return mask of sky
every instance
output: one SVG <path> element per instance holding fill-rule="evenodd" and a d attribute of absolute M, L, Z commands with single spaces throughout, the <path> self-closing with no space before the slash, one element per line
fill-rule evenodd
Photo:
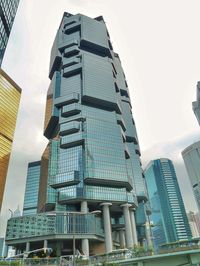
<path fill-rule="evenodd" d="M 14 210 L 19 206 L 22 210 L 26 175 L 28 162 L 39 160 L 47 142 L 43 134 L 43 129 L 46 94 L 49 84 L 48 73 L 51 48 L 64 11 L 74 14 L 80 13 L 93 17 L 103 15 L 110 34 L 114 49 L 120 56 L 127 80 L 132 102 L 134 119 L 136 123 L 142 156 L 142 160 L 144 168 L 150 160 L 165 157 L 173 160 L 186 209 L 196 211 L 197 209 L 190 184 L 180 152 L 189 145 L 200 139 L 200 129 L 192 110 L 192 103 L 196 98 L 196 84 L 200 77 L 200 47 L 199 20 L 200 0 L 126 0 L 122 1 L 106 0 L 21 0 L 5 55 L 2 67 L 15 81 L 23 89 L 22 94 L 13 146 L 0 221 L 0 235 L 4 235 L 6 220 L 10 216 L 9 209 Z"/>

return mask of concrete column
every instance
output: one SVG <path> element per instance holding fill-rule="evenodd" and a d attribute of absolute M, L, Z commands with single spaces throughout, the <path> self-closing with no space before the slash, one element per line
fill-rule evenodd
<path fill-rule="evenodd" d="M 48 240 L 44 240 L 44 243 L 43 248 L 47 248 L 48 246 Z"/>
<path fill-rule="evenodd" d="M 30 242 L 27 242 L 26 245 L 26 252 L 29 252 L 30 250 Z"/>
<path fill-rule="evenodd" d="M 87 239 L 82 239 L 81 243 L 82 249 L 83 254 L 89 257 L 89 240 Z M 88 213 L 88 208 L 87 201 L 83 201 L 82 203 L 81 201 L 81 212 L 84 213 Z"/>
<path fill-rule="evenodd" d="M 113 248 L 112 237 L 112 232 L 111 228 L 110 213 L 109 206 L 113 205 L 111 204 L 113 203 L 103 203 L 99 205 L 103 207 L 103 215 L 104 225 L 105 239 L 105 243 L 106 253 L 112 252 Z"/>
<path fill-rule="evenodd" d="M 126 244 L 127 248 L 129 248 L 133 247 L 133 240 L 132 233 L 131 222 L 130 218 L 129 207 L 132 205 L 127 203 L 120 206 L 123 208 L 123 212 L 125 221 L 125 234 Z"/>
<path fill-rule="evenodd" d="M 119 236 L 120 248 L 123 249 L 125 248 L 125 242 L 124 229 L 119 229 Z"/>
<path fill-rule="evenodd" d="M 131 226 L 132 230 L 133 242 L 134 245 L 138 245 L 137 234 L 135 219 L 134 209 L 132 208 L 131 207 L 129 211 L 130 213 Z"/>
<path fill-rule="evenodd" d="M 151 235 L 151 231 L 149 230 L 151 230 L 149 222 L 147 221 L 145 224 L 145 231 L 146 239 L 147 247 L 152 247 L 153 245 L 152 244 Z"/>
<path fill-rule="evenodd" d="M 8 256 L 8 245 L 4 242 L 3 255 L 4 258 Z"/>

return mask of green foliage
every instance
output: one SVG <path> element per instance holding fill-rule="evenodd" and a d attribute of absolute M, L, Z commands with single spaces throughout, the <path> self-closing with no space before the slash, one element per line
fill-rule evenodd
<path fill-rule="evenodd" d="M 15 266 L 20 266 L 20 264 L 21 266 L 20 261 L 9 261 L 11 262 L 7 261 L 0 261 L 0 265 L 4 265 L 4 266 L 8 265 Z"/>

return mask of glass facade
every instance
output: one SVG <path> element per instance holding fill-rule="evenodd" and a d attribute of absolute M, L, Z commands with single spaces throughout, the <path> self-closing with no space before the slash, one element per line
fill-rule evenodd
<path fill-rule="evenodd" d="M 198 82 L 197 85 L 197 97 L 196 101 L 192 103 L 193 110 L 199 124 L 200 126 L 200 82 Z"/>
<path fill-rule="evenodd" d="M 3 198 L 3 195 L 8 167 L 9 161 L 12 145 L 15 127 L 17 116 L 18 109 L 20 100 L 21 90 L 17 85 L 4 71 L 0 69 L 0 210 Z"/>
<path fill-rule="evenodd" d="M 188 174 L 193 190 L 195 198 L 199 210 L 200 212 L 200 141 L 199 141 L 195 143 L 183 150 L 182 155 Z"/>
<path fill-rule="evenodd" d="M 39 161 L 35 162 L 29 163 L 28 168 L 26 183 L 25 194 L 24 198 L 23 215 L 35 214 L 37 213 L 38 203 L 38 195 L 40 176 L 41 163 L 42 162 Z"/>
<path fill-rule="evenodd" d="M 23 241 L 28 238 L 34 238 L 36 242 L 38 237 L 45 236 L 60 235 L 58 234 L 67 235 L 74 235 L 72 234 L 81 235 L 92 234 L 96 235 L 103 236 L 104 233 L 102 228 L 101 219 L 92 214 L 84 214 L 84 215 L 77 213 L 67 212 L 63 213 L 56 213 L 50 212 L 52 213 L 47 213 L 32 215 L 25 216 L 18 218 L 13 218 L 9 219 L 7 227 L 6 238 L 8 240 L 12 240 L 19 239 Z"/>
<path fill-rule="evenodd" d="M 122 227 L 126 226 L 130 233 L 127 242 L 129 246 L 133 246 L 133 233 L 135 244 L 137 244 L 137 235 L 135 223 L 135 208 L 137 217 L 140 221 L 137 225 L 141 240 L 145 237 L 145 233 L 142 229 L 147 220 L 147 210 L 145 205 L 148 200 L 140 158 L 140 151 L 135 123 L 133 118 L 128 86 L 118 54 L 114 52 L 106 26 L 102 17 L 93 19 L 83 15 L 72 15 L 65 12 L 52 47 L 49 72 L 50 83 L 47 93 L 44 133 L 49 142 L 41 161 L 38 203 L 35 197 L 34 206 L 38 205 L 38 215 L 46 216 L 45 212 L 57 213 L 62 212 L 61 216 L 70 211 L 82 212 L 90 214 L 94 211 L 103 212 L 112 205 L 106 216 L 101 214 L 96 223 L 98 230 L 102 231 L 102 225 L 107 217 L 109 223 L 111 219 L 123 221 Z M 13 225 L 21 222 L 16 219 L 14 223 L 10 220 L 7 235 L 7 242 L 9 239 L 9 235 L 13 235 Z M 80 230 L 86 230 L 88 222 L 85 216 L 80 216 Z M 72 220 L 60 218 L 61 223 L 66 225 L 65 229 L 71 227 Z M 60 228 L 57 232 L 57 222 L 53 225 L 55 234 L 64 233 Z M 92 234 L 96 234 L 91 222 L 90 235 L 89 239 L 94 239 Z M 125 224 L 125 212 L 128 220 Z M 19 219 L 30 219 L 25 216 Z M 82 231 L 79 231 L 81 237 Z"/>
<path fill-rule="evenodd" d="M 147 167 L 145 171 L 145 176 L 147 185 L 148 193 L 152 211 L 150 218 L 153 223 L 152 231 L 154 244 L 157 250 L 161 244 L 173 242 L 180 240 L 186 240 L 191 238 L 191 232 L 182 198 L 177 180 L 176 174 L 173 165 L 171 161 L 167 159 L 159 159 L 151 162 Z"/>
<path fill-rule="evenodd" d="M 0 67 L 1 65 L 5 51 L 8 41 L 11 30 L 13 23 L 17 10 L 19 3 L 20 0 L 0 0 Z"/>

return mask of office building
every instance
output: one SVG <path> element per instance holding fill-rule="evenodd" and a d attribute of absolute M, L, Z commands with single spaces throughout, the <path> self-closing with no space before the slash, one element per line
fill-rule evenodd
<path fill-rule="evenodd" d="M 195 213 L 191 211 L 188 213 L 187 213 L 189 224 L 191 229 L 192 237 L 195 238 L 200 237 L 200 219 L 198 213 Z"/>
<path fill-rule="evenodd" d="M 33 162 L 28 164 L 28 169 L 26 183 L 25 194 L 24 198 L 23 215 L 34 214 L 38 213 L 37 212 L 38 204 L 38 194 L 40 178 L 40 174 L 41 162 L 39 161 L 35 162 Z"/>
<path fill-rule="evenodd" d="M 12 27 L 17 10 L 19 4 L 19 0 L 0 0 L 0 66 L 1 66 L 3 58 L 8 41 Z"/>
<path fill-rule="evenodd" d="M 196 102 L 195 100 L 192 104 L 193 110 L 199 124 L 200 126 L 200 82 L 198 82 L 197 85 L 197 90 L 196 88 L 197 92 L 197 96 L 196 99 L 197 97 Z"/>
<path fill-rule="evenodd" d="M 2 204 L 5 185 L 10 155 L 13 141 L 14 133 L 16 122 L 18 109 L 20 100 L 21 90 L 17 84 L 0 68 L 0 210 Z"/>
<path fill-rule="evenodd" d="M 172 161 L 168 159 L 162 158 L 150 162 L 145 171 L 145 176 L 149 198 L 152 210 L 152 215 L 151 213 L 150 219 L 153 224 L 152 231 L 154 245 L 158 250 L 160 245 L 177 241 L 182 240 L 186 240 L 191 238 L 191 232 L 188 221 L 184 205 L 178 183 L 174 167 Z"/>
<path fill-rule="evenodd" d="M 4 238 L 0 238 L 0 258 L 3 257 L 4 241 Z"/>
<path fill-rule="evenodd" d="M 193 190 L 195 198 L 199 210 L 200 212 L 200 141 L 197 142 L 189 146 L 182 151 L 182 155 L 186 168 L 188 174 Z"/>
<path fill-rule="evenodd" d="M 47 94 L 47 98 L 44 134 L 49 141 L 41 160 L 40 179 L 38 195 L 38 203 L 35 196 L 34 207 L 38 204 L 38 213 L 8 220 L 6 240 L 8 245 L 14 245 L 17 250 L 29 250 L 40 245 L 51 247 L 55 250 L 56 255 L 72 254 L 72 238 L 76 238 L 76 248 L 86 255 L 106 252 L 110 252 L 117 247 L 132 247 L 147 238 L 147 216 L 150 212 L 147 202 L 147 195 L 140 158 L 140 151 L 135 123 L 132 114 L 132 109 L 128 87 L 118 54 L 114 52 L 104 20 L 101 16 L 94 19 L 79 14 L 74 15 L 65 12 L 63 17 L 54 42 L 51 53 L 49 76 L 51 80 Z M 29 200 L 25 195 L 25 206 Z M 21 227 L 22 223 L 26 224 L 26 228 Z"/>

